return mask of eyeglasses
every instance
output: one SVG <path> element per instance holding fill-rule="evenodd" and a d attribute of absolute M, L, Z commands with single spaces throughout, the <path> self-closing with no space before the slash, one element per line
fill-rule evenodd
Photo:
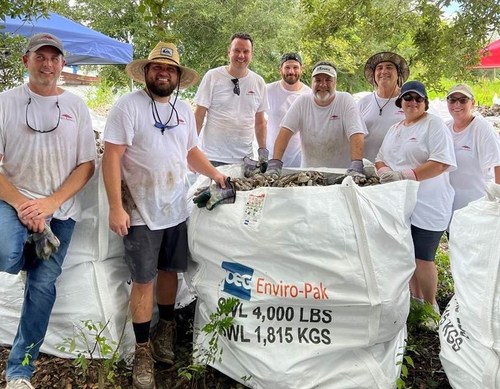
<path fill-rule="evenodd" d="M 414 100 L 418 103 L 420 103 L 424 101 L 425 99 L 424 97 L 416 95 L 406 94 L 401 98 L 407 102 L 412 102 L 410 101 Z"/>
<path fill-rule="evenodd" d="M 462 97 L 458 98 L 454 97 L 449 97 L 448 96 L 447 101 L 450 104 L 454 104 L 458 101 L 461 105 L 467 104 L 468 103 L 470 99 L 467 97 Z"/>
<path fill-rule="evenodd" d="M 32 100 L 30 96 L 26 108 L 26 116 L 25 114 L 26 123 L 27 127 L 31 130 L 40 133 L 49 133 L 57 129 L 60 123 L 61 115 L 61 111 L 58 103 L 58 99 L 56 102 L 56 106 L 58 110 L 58 117 L 56 125 L 51 129 L 49 130 L 39 130 L 33 127 L 29 124 L 28 117 L 28 110 Z"/>
<path fill-rule="evenodd" d="M 154 126 L 155 127 L 161 130 L 162 135 L 164 134 L 165 128 L 169 130 L 174 128 L 178 126 L 179 124 L 179 118 L 178 113 L 174 106 L 169 102 L 170 107 L 171 105 L 171 111 L 170 115 L 168 119 L 165 123 L 162 122 L 155 102 L 152 98 L 151 108 L 154 121 L 155 121 Z M 176 116 L 176 120 L 175 124 L 170 124 L 172 125 L 166 124 L 171 121 L 174 111 Z"/>
<path fill-rule="evenodd" d="M 240 94 L 240 92 L 239 79 L 235 78 L 230 80 L 232 81 L 233 85 L 234 83 L 233 93 L 239 96 Z"/>

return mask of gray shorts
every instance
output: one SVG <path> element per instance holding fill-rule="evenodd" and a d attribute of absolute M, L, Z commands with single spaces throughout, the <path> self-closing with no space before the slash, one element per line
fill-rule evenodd
<path fill-rule="evenodd" d="M 414 245 L 415 258 L 420 259 L 426 261 L 434 261 L 437 250 L 439 243 L 444 231 L 431 231 L 419 228 L 411 224 L 411 232 Z"/>
<path fill-rule="evenodd" d="M 158 270 L 177 272 L 185 272 L 187 269 L 188 246 L 187 239 L 187 227 L 186 222 L 179 223 L 179 225 L 165 229 L 157 230 L 151 230 L 146 226 L 133 226 L 129 228 L 128 234 L 124 236 L 125 256 L 125 261 L 129 268 L 133 282 L 142 283 L 148 283 L 154 279 Z"/>

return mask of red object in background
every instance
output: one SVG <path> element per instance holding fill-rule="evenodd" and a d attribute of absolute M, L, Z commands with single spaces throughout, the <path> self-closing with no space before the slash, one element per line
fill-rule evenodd
<path fill-rule="evenodd" d="M 481 52 L 481 57 L 480 64 L 474 68 L 484 69 L 493 68 L 500 68 L 500 39 L 491 43 Z"/>

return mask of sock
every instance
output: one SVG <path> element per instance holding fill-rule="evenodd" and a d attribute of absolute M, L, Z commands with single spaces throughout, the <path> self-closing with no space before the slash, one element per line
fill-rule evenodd
<path fill-rule="evenodd" d="M 151 321 L 146 321 L 148 322 L 141 323 L 137 323 L 133 322 L 133 328 L 136 340 L 136 343 L 140 344 L 147 343 L 149 340 L 150 326 Z"/>
<path fill-rule="evenodd" d="M 175 304 L 168 305 L 164 305 L 158 304 L 159 314 L 160 319 L 167 321 L 171 321 L 174 320 L 174 308 Z"/>

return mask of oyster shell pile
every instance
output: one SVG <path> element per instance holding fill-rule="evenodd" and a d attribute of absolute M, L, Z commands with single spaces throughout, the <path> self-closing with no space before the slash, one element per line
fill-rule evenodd
<path fill-rule="evenodd" d="M 279 176 L 275 174 L 268 175 L 264 174 L 256 174 L 252 177 L 246 178 L 232 178 L 231 180 L 235 185 L 237 191 L 247 191 L 261 187 L 279 187 L 318 186 L 324 186 L 337 184 L 341 184 L 343 180 L 347 175 L 336 176 L 316 171 L 301 171 L 296 173 Z M 353 181 L 360 186 L 367 186 L 379 184 L 379 179 L 375 176 L 369 178 L 361 174 L 353 175 Z"/>

